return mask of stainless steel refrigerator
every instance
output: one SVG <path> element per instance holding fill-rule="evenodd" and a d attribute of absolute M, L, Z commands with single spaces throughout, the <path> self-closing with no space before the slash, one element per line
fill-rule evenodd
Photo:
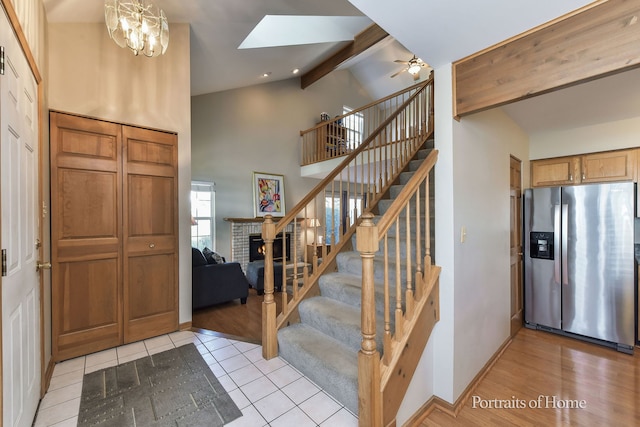
<path fill-rule="evenodd" d="M 621 351 L 632 352 L 635 341 L 635 271 L 634 240 L 635 192 L 633 183 L 609 183 L 559 187 L 527 189 L 524 195 L 524 246 L 525 326 L 574 336 L 614 347 Z"/>

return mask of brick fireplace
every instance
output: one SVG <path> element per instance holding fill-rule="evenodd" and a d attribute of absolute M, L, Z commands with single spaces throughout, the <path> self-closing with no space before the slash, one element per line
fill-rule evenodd
<path fill-rule="evenodd" d="M 225 221 L 230 222 L 231 226 L 231 261 L 238 262 L 241 264 L 243 271 L 246 271 L 247 264 L 251 261 L 250 250 L 250 236 L 261 236 L 262 230 L 262 218 L 225 218 Z M 291 261 L 294 248 L 296 251 L 296 256 L 298 260 L 303 260 L 303 247 L 301 237 L 302 236 L 300 222 L 296 222 L 288 225 L 284 233 L 288 236 L 288 261 Z M 295 237 L 297 240 L 294 246 Z"/>

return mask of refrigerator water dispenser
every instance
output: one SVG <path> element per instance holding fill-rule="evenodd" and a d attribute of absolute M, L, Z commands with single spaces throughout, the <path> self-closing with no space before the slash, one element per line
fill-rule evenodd
<path fill-rule="evenodd" d="M 530 234 L 530 257 L 533 258 L 553 260 L 554 258 L 554 232 L 539 232 L 531 231 Z"/>

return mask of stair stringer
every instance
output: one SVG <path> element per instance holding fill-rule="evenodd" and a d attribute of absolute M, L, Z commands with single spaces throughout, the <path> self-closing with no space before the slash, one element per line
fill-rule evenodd
<path fill-rule="evenodd" d="M 439 277 L 441 268 L 437 266 L 431 266 L 429 277 L 415 279 L 418 287 L 418 280 L 425 280 L 425 297 L 416 303 L 414 318 L 403 325 L 406 333 L 402 339 L 394 344 L 395 349 L 401 347 L 402 351 L 394 352 L 395 356 L 387 366 L 381 364 L 381 388 L 384 426 L 390 425 L 394 420 L 415 372 L 416 368 L 430 337 L 435 325 L 439 320 Z"/>

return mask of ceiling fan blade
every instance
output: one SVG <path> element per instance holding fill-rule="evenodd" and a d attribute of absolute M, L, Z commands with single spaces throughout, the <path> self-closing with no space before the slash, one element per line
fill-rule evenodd
<path fill-rule="evenodd" d="M 413 79 L 414 81 L 418 81 L 420 78 L 420 74 L 419 72 L 413 75 Z"/>
<path fill-rule="evenodd" d="M 405 69 L 403 69 L 397 72 L 390 76 L 390 78 L 393 78 L 402 73 L 406 71 L 407 71 L 406 67 Z"/>
<path fill-rule="evenodd" d="M 408 61 L 396 60 L 393 62 L 403 64 L 405 65 L 408 65 L 409 63 Z"/>

